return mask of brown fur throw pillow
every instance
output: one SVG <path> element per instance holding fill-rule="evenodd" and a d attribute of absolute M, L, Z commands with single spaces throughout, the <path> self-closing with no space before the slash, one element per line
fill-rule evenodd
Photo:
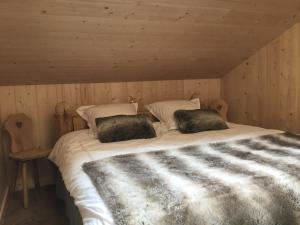
<path fill-rule="evenodd" d="M 204 109 L 200 109 L 198 110 L 179 110 L 174 113 L 174 115 L 178 128 L 181 133 L 194 133 L 211 130 L 219 130 L 228 129 L 228 127 L 226 123 L 222 118 L 215 110 Z"/>
<path fill-rule="evenodd" d="M 120 115 L 107 117 L 97 118 L 96 121 L 97 132 L 98 138 L 102 143 L 115 142 L 130 140 L 135 139 L 145 139 L 152 138 L 156 137 L 156 133 L 153 127 L 151 119 L 147 115 L 141 114 L 136 115 Z"/>

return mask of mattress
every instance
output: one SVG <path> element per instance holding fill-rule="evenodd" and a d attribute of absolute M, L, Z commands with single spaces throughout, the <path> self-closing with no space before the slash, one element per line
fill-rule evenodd
<path fill-rule="evenodd" d="M 115 225 L 112 215 L 105 205 L 103 200 L 89 178 L 82 169 L 83 164 L 89 162 L 113 156 L 131 153 L 137 153 L 162 150 L 167 150 L 171 148 L 202 144 L 214 142 L 239 140 L 240 139 L 252 138 L 263 135 L 281 133 L 277 130 L 272 130 L 249 126 L 228 123 L 230 129 L 219 131 L 210 131 L 193 134 L 182 134 L 176 130 L 167 131 L 162 128 L 157 128 L 158 137 L 153 139 L 139 140 L 135 140 L 113 143 L 100 143 L 95 137 L 93 133 L 89 130 L 83 130 L 70 133 L 62 137 L 56 144 L 49 158 L 53 162 L 57 165 L 63 178 L 66 188 L 73 199 L 80 212 L 84 225 Z"/>

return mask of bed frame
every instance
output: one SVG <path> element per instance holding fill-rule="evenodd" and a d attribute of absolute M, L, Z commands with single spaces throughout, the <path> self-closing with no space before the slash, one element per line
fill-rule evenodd
<path fill-rule="evenodd" d="M 57 138 L 59 138 L 65 134 L 70 133 L 68 132 L 76 131 L 88 128 L 86 122 L 77 114 L 76 110 L 76 106 L 70 104 L 64 101 L 57 104 L 55 108 L 55 121 L 57 129 Z M 64 201 L 65 205 L 66 214 L 69 219 L 70 225 L 82 225 L 83 223 L 79 210 L 75 204 L 74 201 L 67 190 L 63 181 L 60 174 L 59 170 L 57 168 L 56 185 L 56 189 L 57 195 L 60 199 Z M 207 108 L 216 110 L 223 118 L 223 119 L 227 121 L 227 115 L 228 107 L 227 103 L 223 100 L 218 99 L 205 106 L 204 107 L 202 103 L 202 108 Z M 154 117 L 148 112 L 140 112 L 143 113 L 147 113 L 153 121 L 159 121 Z M 135 102 L 133 98 L 130 98 L 130 103 Z M 193 94 L 191 98 L 195 97 Z"/>
<path fill-rule="evenodd" d="M 88 127 L 86 121 L 81 118 L 77 113 L 76 110 L 76 106 L 68 103 L 69 102 L 64 101 L 58 103 L 55 108 L 55 122 L 57 130 L 57 139 L 66 134 L 70 132 L 76 131 L 89 128 Z M 228 105 L 224 100 L 219 99 L 214 101 L 213 101 L 204 108 L 215 109 L 222 117 L 225 121 L 227 121 L 227 117 Z M 141 113 L 145 113 L 149 115 L 153 122 L 158 121 L 150 112 L 139 112 Z M 134 98 L 130 97 L 129 103 L 133 103 L 135 102 Z M 193 94 L 192 97 L 196 97 Z"/>

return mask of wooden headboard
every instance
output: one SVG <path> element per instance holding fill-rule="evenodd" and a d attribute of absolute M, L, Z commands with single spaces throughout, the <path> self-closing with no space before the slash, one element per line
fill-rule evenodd
<path fill-rule="evenodd" d="M 58 103 L 55 108 L 55 122 L 57 130 L 57 138 L 59 138 L 65 134 L 69 133 L 70 132 L 76 131 L 89 128 L 88 127 L 86 121 L 81 118 L 77 113 L 76 110 L 76 106 L 74 106 L 64 101 Z M 202 104 L 202 108 L 207 108 L 216 110 L 223 118 L 223 119 L 227 121 L 227 117 L 228 105 L 224 100 L 219 99 L 212 102 L 208 105 L 204 107 Z M 149 115 L 153 122 L 158 121 L 150 112 L 142 112 L 140 113 L 145 113 Z M 134 101 L 130 100 L 131 104 Z"/>
<path fill-rule="evenodd" d="M 70 132 L 85 129 L 87 128 L 87 125 L 85 121 L 77 114 L 76 109 L 75 107 L 71 105 L 64 101 L 63 102 L 59 102 L 55 107 L 55 123 L 57 131 L 57 136 L 58 138 Z"/>

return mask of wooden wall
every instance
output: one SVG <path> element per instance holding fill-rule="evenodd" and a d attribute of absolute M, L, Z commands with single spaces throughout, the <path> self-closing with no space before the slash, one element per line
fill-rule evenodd
<path fill-rule="evenodd" d="M 115 102 L 128 102 L 128 95 L 137 98 L 143 110 L 143 105 L 159 100 L 180 99 L 188 99 L 195 92 L 199 93 L 202 102 L 206 103 L 220 97 L 220 79 L 208 79 L 206 80 L 185 80 L 163 81 L 128 82 L 118 83 L 63 84 L 49 85 L 8 86 L 0 86 L 0 101 L 1 105 L 0 116 L 3 122 L 9 114 L 14 113 L 21 112 L 25 113 L 32 118 L 34 127 L 34 143 L 38 146 L 45 148 L 51 148 L 55 142 L 55 131 L 53 118 L 55 105 L 61 101 L 66 101 L 72 104 L 78 105 L 110 103 Z M 43 172 L 51 169 L 45 164 L 43 164 Z M 50 180 L 42 180 L 41 183 L 48 183 Z M 42 179 L 49 178 L 49 176 L 42 175 Z"/>
<path fill-rule="evenodd" d="M 229 115 L 229 119 L 235 122 L 266 127 L 269 128 L 274 128 L 296 132 L 300 132 L 300 36 L 300 25 L 298 24 L 264 47 L 247 60 L 233 70 L 222 79 L 222 96 L 226 99 L 230 106 Z"/>

